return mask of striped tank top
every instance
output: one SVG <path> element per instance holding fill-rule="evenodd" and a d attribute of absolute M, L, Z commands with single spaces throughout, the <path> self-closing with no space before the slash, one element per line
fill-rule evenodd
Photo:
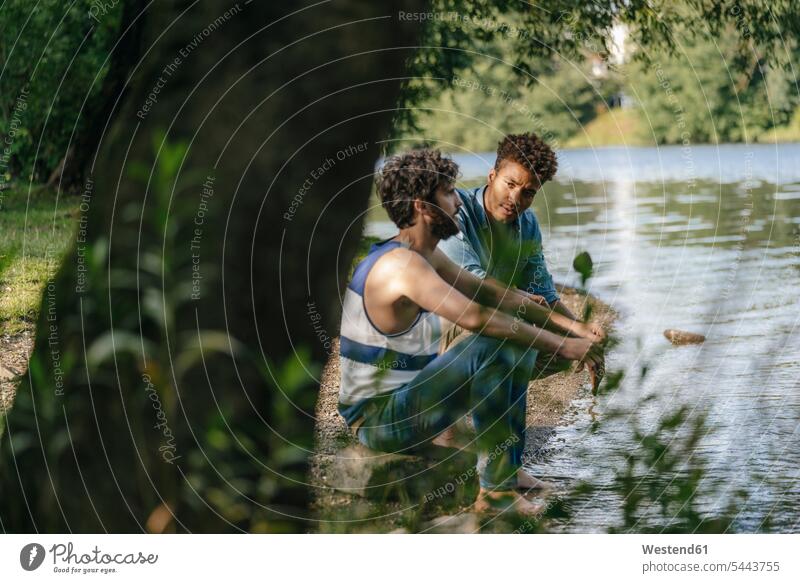
<path fill-rule="evenodd" d="M 383 255 L 403 245 L 396 241 L 388 240 L 374 244 L 365 258 L 357 265 L 352 279 L 345 292 L 340 335 L 340 365 L 341 377 L 339 399 L 339 410 L 349 425 L 359 417 L 364 404 L 372 397 L 388 393 L 413 380 L 418 373 L 438 355 L 441 338 L 441 325 L 439 317 L 432 313 L 422 310 L 408 329 L 397 334 L 384 334 L 372 323 L 366 311 L 364 299 L 366 279 L 371 269 Z"/>

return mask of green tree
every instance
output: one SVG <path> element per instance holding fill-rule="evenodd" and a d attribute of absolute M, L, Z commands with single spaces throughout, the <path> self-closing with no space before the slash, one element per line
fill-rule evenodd
<path fill-rule="evenodd" d="M 601 79 L 592 73 L 590 63 L 581 56 L 575 61 L 556 57 L 540 65 L 538 73 L 529 77 L 521 76 L 507 56 L 486 55 L 477 60 L 468 71 L 456 73 L 443 90 L 433 93 L 417 106 L 413 125 L 402 128 L 396 148 L 425 144 L 449 150 L 489 151 L 494 149 L 505 134 L 527 130 L 534 131 L 556 145 L 572 136 L 607 107 L 610 99 L 618 91 L 619 83 L 613 70 Z"/>
<path fill-rule="evenodd" d="M 770 62 L 755 50 L 743 54 L 741 50 L 741 31 L 731 26 L 713 37 L 701 29 L 693 34 L 680 35 L 676 30 L 676 36 L 684 39 L 676 52 L 653 57 L 647 62 L 634 62 L 628 69 L 628 89 L 639 101 L 644 124 L 652 139 L 659 143 L 756 141 L 765 130 L 788 123 L 800 100 L 791 70 Z M 797 55 L 790 45 L 790 54 Z"/>
<path fill-rule="evenodd" d="M 88 130 L 99 105 L 97 99 L 102 93 L 104 80 L 109 70 L 111 50 L 118 38 L 122 9 L 122 3 L 108 3 L 102 14 L 97 11 L 97 3 L 90 0 L 77 0 L 68 4 L 54 0 L 43 0 L 34 4 L 21 0 L 8 0 L 0 9 L 3 25 L 0 29 L 0 136 L 6 137 L 11 135 L 8 158 L 0 169 L 6 180 L 17 177 L 37 181 L 46 180 L 67 154 L 70 144 L 75 144 L 76 138 Z"/>

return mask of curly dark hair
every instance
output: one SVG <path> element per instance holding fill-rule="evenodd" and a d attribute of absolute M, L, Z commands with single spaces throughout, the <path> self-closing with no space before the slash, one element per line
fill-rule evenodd
<path fill-rule="evenodd" d="M 452 160 L 443 156 L 439 150 L 420 149 L 389 157 L 385 162 L 377 176 L 376 181 L 377 190 L 383 205 L 392 221 L 400 228 L 406 228 L 414 225 L 414 215 L 413 200 L 418 199 L 428 202 L 434 202 L 435 193 L 440 187 L 453 185 L 459 173 L 458 165 Z"/>
<path fill-rule="evenodd" d="M 494 169 L 499 170 L 502 162 L 508 160 L 516 162 L 529 170 L 533 177 L 537 178 L 540 184 L 547 182 L 555 175 L 558 165 L 555 153 L 547 143 L 532 132 L 520 134 L 510 134 L 498 143 L 497 156 Z"/>

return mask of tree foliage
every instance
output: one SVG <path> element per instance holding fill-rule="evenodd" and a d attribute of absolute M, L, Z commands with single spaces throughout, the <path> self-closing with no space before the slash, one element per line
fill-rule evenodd
<path fill-rule="evenodd" d="M 708 0 L 605 2 L 554 1 L 543 7 L 520 2 L 462 2 L 457 5 L 435 0 L 426 23 L 424 43 L 410 67 L 414 75 L 407 85 L 395 132 L 420 142 L 436 138 L 470 149 L 492 149 L 496 133 L 526 127 L 560 141 L 574 135 L 608 105 L 608 98 L 620 88 L 643 105 L 646 123 L 653 122 L 653 135 L 644 136 L 648 142 L 679 143 L 686 135 L 675 119 L 673 93 L 685 106 L 685 120 L 691 141 L 744 141 L 749 126 L 751 135 L 789 122 L 798 100 L 796 41 L 789 31 L 800 29 L 800 14 L 786 1 L 767 3 L 754 0 L 727 3 Z M 607 61 L 612 50 L 613 26 L 626 25 L 633 63 L 600 80 L 587 75 L 587 57 Z M 670 79 L 671 92 L 664 91 L 662 73 Z M 454 79 L 469 80 L 470 86 L 456 85 Z M 505 97 L 509 94 L 519 101 L 513 104 Z"/>
<path fill-rule="evenodd" d="M 8 159 L 0 171 L 6 180 L 13 177 L 38 181 L 46 180 L 65 155 L 71 142 L 91 124 L 93 98 L 100 93 L 109 66 L 110 54 L 118 38 L 122 2 L 105 2 L 103 13 L 97 11 L 97 3 L 92 0 L 78 0 L 66 3 L 55 0 L 42 0 L 34 4 L 23 0 L 7 0 L 0 9 L 2 24 L 0 31 L 0 136 L 11 136 Z M 25 105 L 20 107 L 20 96 Z"/>
<path fill-rule="evenodd" d="M 645 126 L 657 143 L 754 141 L 768 129 L 788 124 L 800 101 L 795 70 L 771 62 L 757 51 L 740 53 L 740 32 L 730 26 L 715 37 L 699 34 L 687 35 L 675 52 L 661 57 L 652 56 L 648 62 L 639 61 L 631 64 L 626 84 L 639 102 Z M 797 56 L 796 43 L 792 38 L 784 48 Z"/>

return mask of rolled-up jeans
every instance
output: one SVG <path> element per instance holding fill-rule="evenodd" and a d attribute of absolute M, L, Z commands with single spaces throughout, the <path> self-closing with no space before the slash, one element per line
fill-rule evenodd
<path fill-rule="evenodd" d="M 373 449 L 396 453 L 413 453 L 429 448 L 431 440 L 467 413 L 471 412 L 477 435 L 477 447 L 485 462 L 479 470 L 480 485 L 485 489 L 510 490 L 516 486 L 516 473 L 521 464 L 524 441 L 527 390 L 538 352 L 512 342 L 473 334 L 433 360 L 410 382 L 385 395 L 373 398 L 364 406 L 364 420 L 357 433 L 360 442 Z"/>

